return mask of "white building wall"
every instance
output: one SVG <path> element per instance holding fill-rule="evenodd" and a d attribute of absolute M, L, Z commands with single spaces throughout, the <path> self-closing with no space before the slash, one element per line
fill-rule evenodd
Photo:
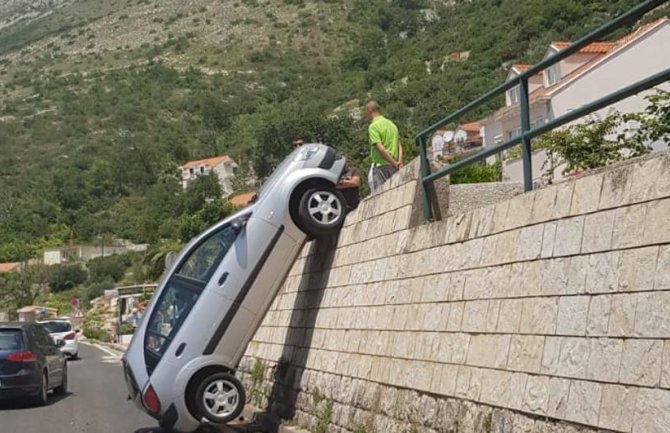
<path fill-rule="evenodd" d="M 234 168 L 233 163 L 229 162 L 225 162 L 217 165 L 212 169 L 217 175 L 222 188 L 222 192 L 224 197 L 230 195 L 233 191 L 232 180 L 234 176 Z"/>

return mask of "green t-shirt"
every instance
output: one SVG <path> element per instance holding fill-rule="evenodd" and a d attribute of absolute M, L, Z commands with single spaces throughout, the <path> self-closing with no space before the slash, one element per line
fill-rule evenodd
<path fill-rule="evenodd" d="M 370 145 L 371 145 L 371 159 L 373 164 L 378 165 L 388 165 L 388 162 L 380 155 L 375 146 L 376 143 L 381 143 L 389 154 L 396 160 L 398 159 L 398 129 L 394 123 L 382 116 L 377 116 L 370 124 L 368 129 Z"/>

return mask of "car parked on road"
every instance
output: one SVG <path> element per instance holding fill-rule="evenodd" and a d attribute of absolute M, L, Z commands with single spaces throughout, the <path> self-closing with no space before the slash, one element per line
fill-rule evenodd
<path fill-rule="evenodd" d="M 78 359 L 78 336 L 79 330 L 75 330 L 69 319 L 55 319 L 53 320 L 37 322 L 42 325 L 43 325 L 54 341 L 60 346 L 60 350 L 67 356 L 72 359 Z M 63 343 L 59 343 L 61 340 Z"/>
<path fill-rule="evenodd" d="M 46 405 L 49 390 L 53 390 L 56 395 L 63 395 L 67 393 L 67 363 L 64 355 L 42 325 L 35 323 L 0 323 L 0 399 L 30 397 L 36 405 Z"/>
<path fill-rule="evenodd" d="M 245 405 L 245 390 L 234 373 L 249 341 L 256 331 L 306 240 L 336 233 L 344 221 L 346 210 L 345 200 L 335 187 L 345 168 L 345 159 L 332 148 L 321 144 L 309 144 L 298 148 L 285 159 L 262 186 L 253 204 L 218 223 L 195 238 L 185 247 L 163 277 L 123 358 L 124 372 L 130 397 L 137 405 L 159 421 L 161 428 L 193 433 L 202 423 L 224 424 L 237 418 Z"/>

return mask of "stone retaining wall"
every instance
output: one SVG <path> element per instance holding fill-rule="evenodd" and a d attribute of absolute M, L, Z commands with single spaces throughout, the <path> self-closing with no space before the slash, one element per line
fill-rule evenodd
<path fill-rule="evenodd" d="M 378 194 L 362 202 L 360 208 L 350 216 L 338 239 L 322 240 L 306 246 L 247 351 L 239 370 L 253 402 L 316 431 L 341 432 L 500 432 L 597 432 L 658 433 L 670 431 L 670 156 L 664 154 L 534 192 L 437 222 L 411 228 L 413 205 L 417 198 L 416 166 L 408 167 Z"/>

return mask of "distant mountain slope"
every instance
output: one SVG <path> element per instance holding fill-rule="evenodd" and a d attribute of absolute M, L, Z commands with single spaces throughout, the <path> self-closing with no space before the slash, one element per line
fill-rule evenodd
<path fill-rule="evenodd" d="M 244 171 L 253 163 L 257 175 L 264 176 L 285 154 L 294 135 L 335 144 L 362 170 L 366 167 L 369 150 L 360 108 L 370 96 L 380 101 L 386 114 L 399 125 L 408 158 L 415 152 L 411 137 L 420 129 L 465 104 L 503 80 L 513 62 L 533 63 L 541 58 L 551 40 L 573 40 L 640 2 L 635 0 L 462 0 L 95 0 L 22 2 L 1 2 L 0 22 L 13 22 L 0 30 L 0 262 L 27 258 L 46 245 L 60 244 L 73 235 L 82 241 L 109 235 L 150 243 L 164 238 L 189 237 L 203 222 L 192 217 L 202 210 L 214 219 L 220 215 L 180 196 L 176 167 L 187 160 L 229 153 Z M 500 100 L 462 120 L 471 121 L 500 106 Z M 453 62 L 451 53 L 469 52 L 468 58 Z M 655 15 L 669 13 L 667 6 Z"/>

